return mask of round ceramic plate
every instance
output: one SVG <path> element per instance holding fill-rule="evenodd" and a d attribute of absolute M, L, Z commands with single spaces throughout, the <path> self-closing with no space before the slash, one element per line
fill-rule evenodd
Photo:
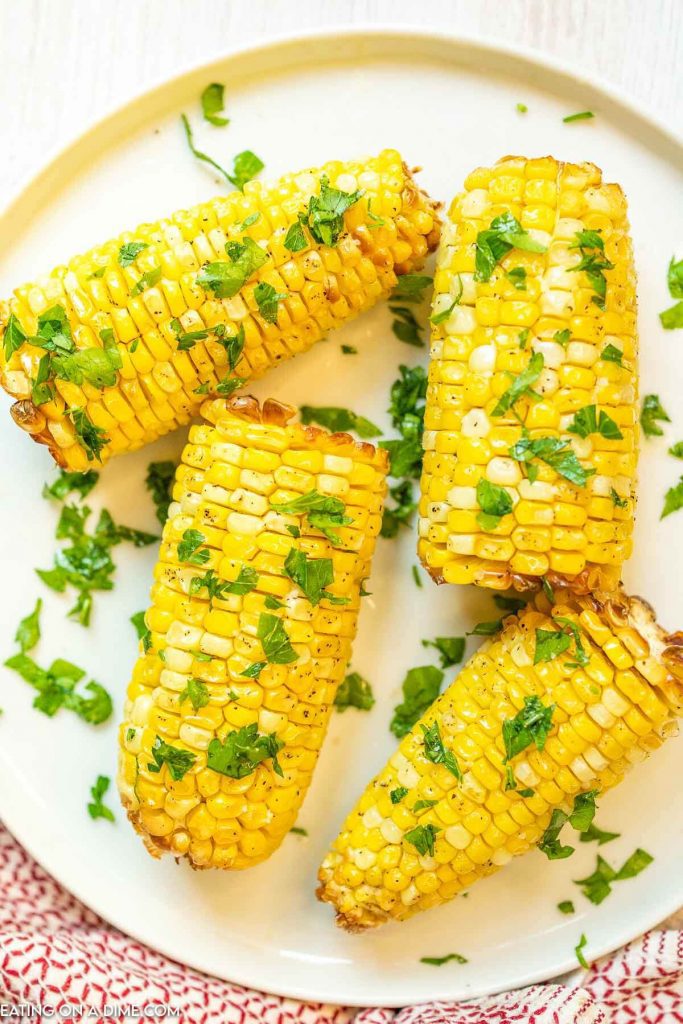
<path fill-rule="evenodd" d="M 15 623 L 42 595 L 44 634 L 35 656 L 44 665 L 59 655 L 80 664 L 116 696 L 116 714 L 107 725 L 94 729 L 64 710 L 51 720 L 31 708 L 32 692 L 16 675 L 3 668 L 0 733 L 0 814 L 10 830 L 59 881 L 114 925 L 181 962 L 238 983 L 307 999 L 338 1003 L 403 1005 L 432 998 L 460 998 L 548 978 L 577 964 L 572 950 L 585 932 L 588 956 L 603 955 L 683 904 L 683 787 L 679 784 L 683 741 L 673 741 L 600 803 L 599 824 L 623 836 L 601 852 L 615 865 L 641 845 L 657 858 L 637 879 L 619 884 L 599 908 L 585 901 L 572 881 L 592 871 L 597 847 L 582 844 L 570 861 L 550 862 L 535 851 L 474 888 L 468 898 L 359 937 L 335 929 L 332 911 L 314 899 L 317 866 L 351 804 L 395 746 L 388 725 L 406 670 L 430 661 L 422 639 L 461 634 L 497 614 L 489 594 L 470 588 L 435 588 L 421 572 L 422 590 L 413 582 L 415 531 L 379 544 L 352 665 L 371 681 L 378 701 L 372 711 L 335 714 L 299 823 L 310 837 L 289 836 L 270 861 L 244 874 L 192 871 L 184 864 L 152 861 L 118 809 L 116 826 L 87 817 L 88 791 L 98 772 L 115 777 L 116 724 L 137 646 L 128 616 L 145 606 L 156 551 L 117 547 L 116 589 L 98 594 L 89 630 L 64 618 L 70 602 L 44 588 L 32 570 L 52 563 L 57 508 L 41 498 L 42 483 L 53 476 L 48 453 L 22 436 L 5 413 L 0 423 L 0 556 L 4 572 L 2 651 L 10 654 Z M 472 168 L 511 153 L 594 161 L 628 194 L 639 276 L 642 391 L 658 393 L 672 420 L 665 439 L 643 442 L 635 556 L 626 569 L 626 585 L 652 600 L 668 628 L 683 624 L 681 519 L 658 522 L 664 493 L 681 469 L 666 453 L 667 443 L 683 437 L 681 338 L 660 329 L 657 312 L 668 304 L 666 263 L 683 237 L 680 203 L 682 149 L 664 129 L 598 86 L 531 56 L 442 35 L 392 30 L 302 37 L 235 54 L 167 82 L 109 116 L 59 155 L 19 196 L 0 221 L 0 294 L 120 230 L 208 198 L 222 185 L 188 153 L 178 120 L 182 110 L 194 117 L 197 145 L 224 163 L 245 147 L 258 152 L 270 175 L 394 146 L 424 169 L 419 179 L 433 196 L 447 202 Z M 387 428 L 388 391 L 400 364 L 426 363 L 427 350 L 406 346 L 392 335 L 387 308 L 377 308 L 296 361 L 283 365 L 253 390 L 291 402 L 347 406 Z M 148 461 L 179 453 L 184 437 L 179 434 L 107 466 L 89 504 L 108 507 L 117 521 L 153 530 L 156 520 L 143 481 Z M 224 82 L 231 125 L 218 130 L 200 122 L 198 95 L 210 81 Z M 469 960 L 436 968 L 419 960 L 453 951 Z M 563 115 L 593 109 L 594 120 L 563 124 Z M 563 917 L 555 905 L 562 899 L 574 899 L 577 914 Z M 357 346 L 357 356 L 342 355 L 341 343 Z"/>

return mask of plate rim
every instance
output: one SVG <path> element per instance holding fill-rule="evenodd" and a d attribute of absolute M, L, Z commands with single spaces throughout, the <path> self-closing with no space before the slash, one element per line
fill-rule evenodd
<path fill-rule="evenodd" d="M 138 108 L 154 104 L 168 89 L 181 88 L 183 82 L 201 74 L 209 77 L 234 59 L 286 51 L 302 44 L 330 43 L 341 37 L 347 42 L 415 42 L 423 52 L 431 45 L 446 45 L 463 54 L 467 48 L 490 62 L 501 58 L 551 77 L 550 87 L 574 83 L 607 99 L 614 109 L 643 124 L 683 160 L 683 129 L 679 134 L 644 103 L 634 97 L 621 95 L 615 86 L 569 62 L 524 45 L 505 40 L 446 29 L 438 30 L 408 23 L 398 25 L 383 21 L 370 25 L 345 24 L 292 31 L 230 47 L 206 61 L 191 62 L 173 74 L 159 77 L 118 104 L 113 104 L 62 143 L 52 147 L 45 160 L 29 168 L 0 209 L 0 233 L 27 193 L 37 190 L 92 137 L 112 129 L 119 122 L 123 127 Z M 189 956 L 179 961 L 163 942 L 147 937 L 144 925 L 132 929 L 119 921 L 115 907 L 103 911 L 97 900 L 83 897 L 79 880 L 63 881 L 61 854 L 44 843 L 42 853 L 38 852 L 42 831 L 21 818 L 21 799 L 9 791 L 1 801 L 0 823 L 52 879 L 109 925 L 174 962 L 204 974 L 206 970 Z M 305 1002 L 356 1007 L 395 1007 L 409 1005 L 389 993 L 386 999 L 370 993 L 344 997 L 335 986 L 314 994 L 297 984 L 281 984 L 272 994 Z M 665 890 L 658 902 L 648 899 L 647 925 L 621 931 L 618 939 L 605 941 L 592 955 L 595 960 L 626 944 L 679 908 L 683 899 L 683 885 L 679 897 L 671 898 L 672 888 Z M 576 970 L 576 961 L 570 956 L 552 967 L 519 974 L 512 987 L 521 988 Z M 454 996 L 455 985 L 435 989 L 430 1002 L 444 1002 L 488 996 L 511 986 L 484 986 L 468 989 L 466 995 Z M 221 975 L 206 975 L 264 992 L 261 980 L 245 967 L 229 980 Z M 57 863 L 56 874 L 47 864 L 53 858 Z M 314 55 L 307 64 L 318 63 Z M 470 66 L 461 59 L 460 65 Z"/>

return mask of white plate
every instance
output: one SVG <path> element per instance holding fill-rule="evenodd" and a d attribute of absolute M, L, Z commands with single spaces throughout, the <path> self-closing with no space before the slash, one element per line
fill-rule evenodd
<path fill-rule="evenodd" d="M 49 872 L 108 921 L 180 962 L 247 985 L 308 999 L 339 1003 L 401 1005 L 433 998 L 458 998 L 541 980 L 575 966 L 573 948 L 584 931 L 590 957 L 607 952 L 683 904 L 683 788 L 680 784 L 681 740 L 672 742 L 600 805 L 599 822 L 624 837 L 602 852 L 615 864 L 640 844 L 656 856 L 656 864 L 636 879 L 620 885 L 599 909 L 585 902 L 571 881 L 593 869 L 596 847 L 583 845 L 570 861 L 551 863 L 535 852 L 475 888 L 467 899 L 363 936 L 349 936 L 334 928 L 331 909 L 315 902 L 316 866 L 351 803 L 394 746 L 387 725 L 406 669 L 429 661 L 420 639 L 459 633 L 494 614 L 490 595 L 467 588 L 416 588 L 411 576 L 415 538 L 407 530 L 399 541 L 380 541 L 372 579 L 373 597 L 365 602 L 353 665 L 373 682 L 378 703 L 369 715 L 351 710 L 335 717 L 298 824 L 311 831 L 308 840 L 291 835 L 269 862 L 245 874 L 194 873 L 185 865 L 151 860 L 119 811 L 116 827 L 86 816 L 88 789 L 98 773 L 115 774 L 116 723 L 95 730 L 63 711 L 52 721 L 31 709 L 32 692 L 15 674 L 1 670 L 0 812 L 7 825 Z M 210 173 L 190 158 L 177 121 L 181 109 L 194 116 L 198 145 L 224 161 L 243 148 L 254 148 L 266 162 L 268 174 L 394 146 L 425 169 L 420 179 L 434 196 L 447 201 L 471 168 L 512 152 L 597 162 L 628 193 L 640 282 L 643 391 L 657 392 L 675 421 L 667 432 L 669 442 L 683 436 L 678 406 L 683 370 L 682 337 L 660 330 L 656 313 L 668 304 L 664 275 L 668 259 L 683 237 L 680 198 L 682 148 L 661 128 L 602 89 L 528 55 L 416 31 L 356 31 L 301 38 L 235 54 L 162 85 L 105 119 L 58 156 L 20 195 L 1 221 L 0 293 L 120 230 L 206 198 L 218 189 Z M 93 625 L 88 631 L 64 619 L 68 601 L 44 589 L 31 570 L 51 564 L 56 509 L 40 498 L 41 482 L 51 475 L 48 453 L 24 439 L 5 414 L 1 421 L 0 559 L 4 568 L 3 651 L 10 652 L 16 622 L 42 593 L 45 629 L 37 657 L 41 664 L 61 655 L 83 665 L 116 695 L 117 718 L 136 648 L 128 616 L 145 605 L 155 552 L 117 548 L 116 590 L 96 595 Z M 411 365 L 427 355 L 393 339 L 386 309 L 379 308 L 270 376 L 254 390 L 291 401 L 346 405 L 387 427 L 387 392 L 401 361 Z M 636 554 L 626 571 L 628 585 L 655 601 L 667 626 L 683 624 L 681 519 L 658 523 L 663 493 L 681 469 L 666 454 L 666 441 L 644 442 Z M 156 524 L 142 481 L 148 461 L 180 450 L 182 435 L 108 465 L 91 504 L 104 503 L 122 522 L 151 529 Z M 225 81 L 230 127 L 221 131 L 199 125 L 198 98 L 204 84 Z M 468 965 L 426 966 L 418 958 L 454 951 L 469 957 Z M 590 107 L 596 120 L 563 125 L 562 116 Z M 573 897 L 577 916 L 562 917 L 555 903 Z M 340 355 L 341 341 L 359 346 L 356 358 Z M 518 100 L 528 104 L 528 115 L 515 113 Z"/>

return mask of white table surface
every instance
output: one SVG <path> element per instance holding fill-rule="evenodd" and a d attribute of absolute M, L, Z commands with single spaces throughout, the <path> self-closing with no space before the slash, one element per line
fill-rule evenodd
<path fill-rule="evenodd" d="M 683 0 L 419 0 L 249 0 L 0 0 L 0 110 L 3 122 L 4 158 L 0 163 L 0 206 L 59 147 L 104 113 L 149 86 L 184 68 L 219 55 L 226 50 L 306 29 L 386 24 L 444 28 L 510 44 L 519 44 L 572 63 L 585 72 L 597 76 L 649 108 L 654 115 L 674 128 L 683 130 Z M 683 926 L 683 910 L 674 923 Z"/>
<path fill-rule="evenodd" d="M 107 110 L 168 75 L 240 45 L 316 27 L 387 24 L 441 27 L 529 47 L 571 62 L 647 105 L 660 119 L 681 127 L 683 103 L 683 0 L 377 0 L 0 0 L 0 93 L 5 157 L 0 163 L 0 204 L 55 149 Z"/>

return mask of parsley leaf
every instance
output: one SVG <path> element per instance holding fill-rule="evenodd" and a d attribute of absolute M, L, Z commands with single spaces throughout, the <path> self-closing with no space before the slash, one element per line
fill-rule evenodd
<path fill-rule="evenodd" d="M 319 243 L 330 246 L 335 246 L 344 228 L 344 213 L 360 199 L 363 191 L 357 191 L 349 193 L 330 187 L 327 176 L 323 175 L 320 181 L 320 191 L 318 195 L 310 197 L 306 216 L 306 223 L 314 239 Z"/>
<path fill-rule="evenodd" d="M 496 265 L 514 248 L 526 251 L 540 253 L 546 252 L 546 247 L 534 240 L 510 212 L 505 212 L 492 220 L 489 228 L 478 233 L 475 245 L 475 280 L 484 282 L 489 280 Z"/>
<path fill-rule="evenodd" d="M 429 761 L 435 764 L 442 764 L 460 782 L 463 777 L 456 758 L 452 751 L 445 749 L 438 722 L 434 721 L 431 726 L 427 727 L 421 725 L 425 755 Z"/>
<path fill-rule="evenodd" d="M 390 725 L 390 729 L 399 739 L 406 735 L 438 696 L 445 674 L 438 668 L 431 666 L 421 666 L 408 671 L 402 684 L 403 702 L 396 706 Z"/>
<path fill-rule="evenodd" d="M 298 660 L 299 656 L 292 646 L 285 629 L 281 618 L 269 613 L 261 612 L 257 628 L 257 636 L 261 641 L 265 657 L 270 664 L 289 664 Z"/>
<path fill-rule="evenodd" d="M 464 964 L 468 962 L 467 958 L 458 953 L 450 953 L 440 957 L 424 957 L 420 958 L 420 962 L 430 965 L 437 966 L 441 966 L 449 962 L 453 961 L 459 964 Z"/>
<path fill-rule="evenodd" d="M 588 230 L 581 230 L 576 233 L 574 242 L 569 248 L 579 248 L 581 255 L 579 263 L 568 269 L 575 272 L 585 272 L 590 284 L 595 293 L 591 301 L 601 309 L 605 310 L 605 302 L 607 282 L 603 271 L 614 269 L 614 265 L 604 256 L 604 242 L 598 231 Z"/>
<path fill-rule="evenodd" d="M 134 627 L 138 638 L 142 643 L 144 653 L 148 653 L 151 647 L 151 631 L 147 628 L 145 620 L 145 612 L 141 611 L 134 614 L 129 618 Z"/>
<path fill-rule="evenodd" d="M 99 474 L 92 469 L 85 472 L 71 472 L 61 469 L 57 478 L 52 484 L 43 486 L 42 497 L 47 498 L 53 498 L 57 500 L 62 500 L 74 490 L 80 494 L 81 499 L 85 498 L 95 486 L 99 478 Z"/>
<path fill-rule="evenodd" d="M 497 634 L 502 629 L 502 619 L 498 619 L 477 623 L 472 630 L 468 631 L 467 635 L 491 637 Z"/>
<path fill-rule="evenodd" d="M 12 313 L 9 317 L 6 325 L 3 337 L 3 345 L 5 361 L 9 362 L 14 352 L 18 350 L 23 344 L 26 341 L 27 337 L 17 317 Z"/>
<path fill-rule="evenodd" d="M 210 557 L 210 552 L 208 548 L 202 547 L 206 539 L 200 531 L 193 529 L 188 529 L 183 532 L 182 538 L 177 547 L 177 556 L 180 561 L 199 566 L 206 564 Z"/>
<path fill-rule="evenodd" d="M 516 290 L 526 290 L 526 281 L 527 273 L 525 267 L 517 266 L 506 272 L 505 275 L 506 279 L 512 284 Z"/>
<path fill-rule="evenodd" d="M 308 247 L 309 243 L 304 228 L 306 221 L 306 214 L 300 214 L 296 221 L 290 226 L 287 232 L 283 243 L 285 248 L 294 253 L 302 251 Z"/>
<path fill-rule="evenodd" d="M 109 442 L 109 438 L 104 430 L 93 423 L 84 409 L 71 409 L 70 413 L 77 439 L 85 451 L 88 461 L 97 460 L 101 462 L 101 451 Z"/>
<path fill-rule="evenodd" d="M 623 439 L 623 435 L 616 423 L 603 409 L 598 414 L 596 405 L 587 405 L 577 411 L 567 429 L 567 431 L 586 439 L 590 434 L 599 434 L 604 438 L 610 440 L 618 440 Z"/>
<path fill-rule="evenodd" d="M 527 602 L 520 598 L 514 597 L 510 597 L 506 595 L 494 594 L 493 599 L 497 608 L 507 612 L 514 613 L 526 607 Z"/>
<path fill-rule="evenodd" d="M 657 421 L 670 422 L 670 418 L 664 409 L 657 394 L 649 394 L 644 396 L 640 419 L 641 426 L 646 437 L 659 436 L 663 435 L 663 431 Z"/>
<path fill-rule="evenodd" d="M 196 761 L 196 755 L 188 750 L 172 746 L 157 735 L 151 750 L 152 761 L 146 766 L 151 773 L 160 773 L 163 766 L 167 766 L 171 778 L 175 781 L 181 781 Z"/>
<path fill-rule="evenodd" d="M 544 358 L 542 353 L 534 352 L 531 356 L 527 367 L 516 376 L 510 386 L 500 397 L 491 414 L 495 417 L 502 416 L 511 409 L 521 397 L 534 397 L 534 393 L 531 391 L 532 385 L 536 383 L 544 367 Z"/>
<path fill-rule="evenodd" d="M 390 791 L 390 795 L 391 803 L 395 805 L 401 802 L 406 795 L 409 791 L 406 787 L 400 786 Z"/>
<path fill-rule="evenodd" d="M 297 584 L 313 606 L 318 605 L 323 597 L 329 596 L 325 593 L 325 588 L 334 582 L 333 562 L 331 558 L 309 558 L 305 552 L 292 547 L 287 554 L 284 565 L 285 572 L 293 582 Z"/>
<path fill-rule="evenodd" d="M 623 364 L 623 351 L 618 348 L 609 342 L 602 351 L 600 358 L 603 360 L 613 362 L 617 365 L 622 366 Z"/>
<path fill-rule="evenodd" d="M 148 247 L 147 243 L 133 241 L 123 244 L 120 248 L 118 254 L 118 261 L 121 267 L 125 268 L 131 265 L 142 251 Z"/>
<path fill-rule="evenodd" d="M 258 175 L 265 165 L 263 162 L 256 154 L 249 150 L 244 150 L 236 155 L 233 160 L 233 165 L 232 174 L 227 175 L 228 180 L 238 189 L 242 190 L 247 182 L 251 180 Z"/>
<path fill-rule="evenodd" d="M 543 751 L 547 739 L 552 727 L 552 721 L 555 705 L 545 706 L 537 696 L 524 696 L 524 707 L 512 718 L 504 721 L 502 727 L 502 735 L 506 754 L 505 763 L 511 760 L 533 743 L 539 751 Z"/>
<path fill-rule="evenodd" d="M 95 783 L 90 790 L 92 800 L 87 805 L 87 809 L 90 816 L 93 820 L 103 818 L 114 823 L 115 817 L 111 809 L 104 805 L 103 799 L 110 785 L 110 778 L 99 774 Z"/>
<path fill-rule="evenodd" d="M 575 908 L 573 902 L 569 900 L 565 900 L 557 904 L 557 907 L 560 912 L 566 915 L 575 913 Z"/>
<path fill-rule="evenodd" d="M 512 512 L 513 508 L 512 499 L 506 489 L 481 477 L 477 484 L 476 495 L 481 511 L 477 515 L 477 521 L 481 528 L 486 531 L 491 530 L 498 526 L 503 516 Z"/>
<path fill-rule="evenodd" d="M 435 840 L 437 833 L 441 831 L 440 827 L 429 824 L 427 825 L 419 825 L 414 828 L 405 834 L 404 838 L 416 848 L 419 854 L 434 856 Z"/>
<path fill-rule="evenodd" d="M 344 515 L 345 507 L 342 501 L 335 497 L 325 496 L 314 489 L 290 501 L 282 503 L 271 503 L 271 507 L 274 511 L 284 514 L 305 514 L 311 527 L 321 530 L 330 542 L 334 544 L 341 544 L 341 539 L 335 528 L 350 525 L 354 519 Z"/>
<path fill-rule="evenodd" d="M 274 734 L 259 734 L 257 722 L 253 723 L 228 733 L 223 741 L 217 738 L 212 739 L 207 749 L 207 767 L 230 778 L 241 779 L 253 774 L 259 764 L 268 758 L 272 759 L 273 769 L 277 775 L 283 777 L 283 772 L 278 760 L 278 754 L 285 744 Z"/>
<path fill-rule="evenodd" d="M 182 704 L 185 700 L 189 699 L 194 710 L 197 711 L 209 703 L 210 697 L 208 689 L 206 685 L 203 681 L 190 677 L 184 689 L 179 696 L 179 703 Z"/>
<path fill-rule="evenodd" d="M 683 441 L 679 441 L 670 446 L 668 450 L 668 454 L 678 459 L 683 459 Z"/>
<path fill-rule="evenodd" d="M 433 640 L 422 640 L 422 647 L 433 647 L 438 650 L 440 657 L 440 665 L 442 669 L 451 667 L 461 662 L 464 656 L 465 648 L 465 637 L 437 637 Z"/>
<path fill-rule="evenodd" d="M 571 645 L 571 638 L 564 632 L 552 630 L 536 629 L 536 638 L 534 658 L 534 665 L 553 660 L 561 654 L 568 650 Z"/>
<path fill-rule="evenodd" d="M 41 635 L 39 618 L 42 607 L 42 600 L 38 598 L 33 611 L 23 618 L 19 624 L 14 639 L 18 645 L 22 654 L 33 649 L 39 641 Z"/>
<path fill-rule="evenodd" d="M 113 707 L 111 697 L 105 689 L 92 679 L 83 688 L 91 694 L 89 698 L 75 691 L 75 686 L 85 677 L 85 671 L 74 664 L 61 659 L 56 659 L 47 670 L 40 667 L 27 654 L 19 653 L 6 660 L 5 665 L 16 672 L 27 682 L 37 690 L 38 694 L 32 703 L 34 707 L 50 717 L 63 707 L 74 712 L 85 721 L 91 724 L 99 724 L 110 717 Z"/>
<path fill-rule="evenodd" d="M 669 292 L 672 298 L 683 299 L 683 259 L 677 261 L 672 257 L 669 264 L 667 272 L 667 281 Z"/>
<path fill-rule="evenodd" d="M 390 305 L 389 308 L 394 317 L 391 327 L 392 331 L 398 340 L 415 347 L 424 347 L 424 340 L 421 333 L 421 327 L 410 307 Z"/>
<path fill-rule="evenodd" d="M 368 439 L 381 435 L 382 431 L 370 421 L 364 417 L 344 408 L 334 406 L 318 407 L 303 405 L 299 408 L 301 420 L 304 424 L 317 423 L 333 432 L 355 431 L 361 438 Z"/>
<path fill-rule="evenodd" d="M 433 278 L 429 276 L 417 274 L 405 274 L 398 277 L 396 285 L 391 296 L 392 300 L 398 300 L 404 302 L 413 302 L 418 303 L 424 300 L 424 291 L 431 286 L 433 282 Z"/>
<path fill-rule="evenodd" d="M 260 313 L 264 320 L 272 324 L 277 323 L 278 313 L 278 305 L 280 301 L 287 298 L 287 293 L 278 293 L 274 287 L 270 284 L 262 281 L 255 286 L 254 293 L 254 298 L 256 302 Z"/>
<path fill-rule="evenodd" d="M 582 830 L 580 841 L 585 843 L 596 841 L 600 847 L 620 837 L 619 833 L 608 832 L 601 829 L 591 822 L 587 829 Z"/>
<path fill-rule="evenodd" d="M 218 577 L 214 570 L 210 569 L 201 577 L 197 576 L 190 578 L 189 595 L 195 595 L 205 588 L 208 594 L 210 602 L 217 599 L 224 600 L 227 595 L 244 595 L 255 589 L 258 583 L 258 572 L 251 566 L 243 565 L 236 579 L 232 581 L 222 580 Z"/>
<path fill-rule="evenodd" d="M 676 511 L 680 510 L 683 506 L 683 475 L 677 484 L 668 489 L 665 496 L 664 505 L 660 516 L 660 520 L 666 517 Z"/>
<path fill-rule="evenodd" d="M 210 83 L 203 91 L 201 95 L 201 103 L 203 115 L 205 120 L 215 126 L 220 127 L 225 126 L 229 124 L 229 119 L 219 115 L 223 114 L 224 106 L 224 86 L 220 83 Z"/>
<path fill-rule="evenodd" d="M 401 526 L 409 526 L 410 519 L 417 506 L 413 493 L 413 488 L 410 480 L 404 480 L 389 488 L 389 495 L 395 503 L 392 507 L 385 506 L 381 526 L 380 535 L 385 538 L 393 538 L 397 535 Z"/>
<path fill-rule="evenodd" d="M 564 123 L 571 123 L 577 121 L 591 119 L 596 115 L 591 111 L 582 111 L 566 116 L 562 119 Z"/>
<path fill-rule="evenodd" d="M 586 959 L 583 951 L 587 944 L 587 939 L 585 934 L 582 934 L 579 941 L 574 950 L 575 954 L 580 965 L 586 970 L 590 969 L 590 965 Z"/>
<path fill-rule="evenodd" d="M 537 458 L 546 463 L 560 475 L 578 486 L 584 486 L 589 477 L 595 474 L 595 469 L 585 469 L 580 463 L 575 453 L 571 447 L 569 441 L 554 437 L 542 437 L 532 439 L 524 435 L 512 447 L 509 451 L 511 457 L 527 465 L 527 473 L 530 480 L 536 479 L 537 472 L 534 466 L 530 465 L 532 459 Z"/>
<path fill-rule="evenodd" d="M 150 493 L 156 509 L 156 516 L 162 527 L 168 517 L 168 511 L 172 498 L 172 491 L 176 467 L 175 463 L 169 460 L 155 461 L 149 463 L 145 480 L 145 487 Z"/>
<path fill-rule="evenodd" d="M 559 836 L 561 831 L 568 819 L 567 814 L 559 808 L 555 808 L 552 813 L 550 822 L 538 844 L 539 849 L 551 860 L 565 859 L 572 855 L 574 851 L 574 847 L 567 845 L 562 845 L 559 840 Z"/>
<path fill-rule="evenodd" d="M 218 298 L 229 298 L 235 296 L 257 270 L 268 261 L 268 253 L 250 237 L 245 236 L 241 242 L 230 242 L 226 244 L 226 250 L 230 261 L 216 261 L 205 264 L 196 279 L 198 285 L 213 292 Z"/>
<path fill-rule="evenodd" d="M 366 711 L 371 709 L 375 703 L 375 700 L 370 683 L 357 672 L 350 672 L 339 685 L 333 704 L 342 712 L 351 707 Z"/>
<path fill-rule="evenodd" d="M 162 276 L 162 268 L 157 266 L 143 273 L 139 279 L 131 289 L 130 292 L 131 297 L 135 297 L 139 295 L 147 289 L 158 284 Z"/>

